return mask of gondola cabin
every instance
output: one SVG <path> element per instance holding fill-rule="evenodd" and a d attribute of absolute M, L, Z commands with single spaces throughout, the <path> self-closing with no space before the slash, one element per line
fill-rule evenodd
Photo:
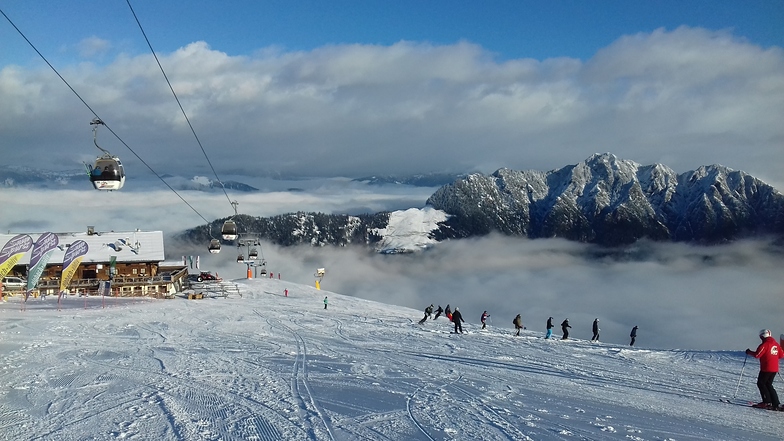
<path fill-rule="evenodd" d="M 118 157 L 106 154 L 104 156 L 97 158 L 90 172 L 90 179 L 93 185 L 96 190 L 118 190 L 123 187 L 125 180 L 125 175 L 123 165 Z"/>
<path fill-rule="evenodd" d="M 258 252 L 255 248 L 251 248 L 249 252 L 249 259 L 254 260 L 256 260 L 258 257 Z"/>
<path fill-rule="evenodd" d="M 241 254 L 239 255 L 238 255 L 237 259 L 237 263 L 243 263 L 245 260 L 243 255 Z"/>
<path fill-rule="evenodd" d="M 238 235 L 237 227 L 236 223 L 232 220 L 228 220 L 224 222 L 221 231 L 221 233 L 224 240 L 231 241 L 237 239 Z"/>
<path fill-rule="evenodd" d="M 215 254 L 219 253 L 221 249 L 221 245 L 219 240 L 217 239 L 211 239 L 210 243 L 208 248 L 210 253 Z"/>

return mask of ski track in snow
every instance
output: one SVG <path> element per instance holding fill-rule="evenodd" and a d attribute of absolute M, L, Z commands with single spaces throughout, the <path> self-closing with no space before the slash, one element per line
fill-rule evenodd
<path fill-rule="evenodd" d="M 511 328 L 465 324 L 467 334 L 451 334 L 452 325 L 445 317 L 417 325 L 421 312 L 331 293 L 329 310 L 323 310 L 323 291 L 278 280 L 240 281 L 243 298 L 147 301 L 111 300 L 104 309 L 93 299 L 64 299 L 61 312 L 53 301 L 31 301 L 23 312 L 16 297 L 0 305 L 0 385 L 0 439 L 273 440 L 617 440 L 777 440 L 784 415 L 720 402 L 735 395 L 744 354 L 714 351 L 651 350 L 577 340 L 545 340 L 542 333 L 528 330 L 515 337 Z M 749 361 L 735 401 L 757 401 L 756 366 Z M 289 288 L 289 297 L 273 294 Z"/>

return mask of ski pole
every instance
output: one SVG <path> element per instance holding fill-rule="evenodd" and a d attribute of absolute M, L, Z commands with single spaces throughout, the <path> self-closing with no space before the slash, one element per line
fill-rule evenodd
<path fill-rule="evenodd" d="M 740 374 L 738 382 L 735 393 L 733 395 L 733 399 L 735 399 L 738 391 L 743 374 L 743 372 L 745 368 L 746 362 L 748 358 L 748 354 L 746 354 Z"/>

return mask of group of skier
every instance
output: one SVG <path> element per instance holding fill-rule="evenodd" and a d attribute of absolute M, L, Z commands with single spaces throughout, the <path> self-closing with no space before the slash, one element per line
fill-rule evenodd
<path fill-rule="evenodd" d="M 745 354 L 760 359 L 760 370 L 757 380 L 757 385 L 763 400 L 752 407 L 781 411 L 784 409 L 773 386 L 773 382 L 779 371 L 779 359 L 784 358 L 784 350 L 779 342 L 772 337 L 770 330 L 764 329 L 760 331 L 759 336 L 762 341 L 756 350 L 746 349 Z M 432 304 L 425 309 L 425 316 L 418 322 L 423 325 L 428 318 L 437 319 L 443 312 L 449 320 L 454 323 L 454 333 L 463 333 L 462 324 L 464 320 L 457 306 L 453 312 L 448 304 L 445 310 L 439 305 L 433 318 L 434 305 Z M 527 329 L 522 322 L 521 314 L 517 314 L 512 321 L 516 331 L 515 336 L 519 336 L 521 330 Z M 592 325 L 592 342 L 598 342 L 600 335 L 599 319 L 595 318 Z M 561 324 L 562 340 L 568 339 L 570 326 L 568 317 Z M 549 317 L 546 324 L 546 332 L 545 339 L 551 339 L 554 317 Z M 638 326 L 634 325 L 630 333 L 630 346 L 634 346 L 637 336 Z M 482 329 L 486 329 L 486 323 L 490 315 L 486 310 L 481 314 L 480 321 L 482 325 Z"/>
<path fill-rule="evenodd" d="M 440 304 L 436 310 L 434 305 L 430 304 L 424 311 L 424 317 L 417 323 L 422 325 L 429 319 L 437 319 L 443 312 L 447 318 L 455 324 L 455 329 L 454 333 L 463 333 L 462 326 L 463 319 L 457 307 L 453 312 L 449 304 L 443 310 Z M 517 314 L 513 320 L 513 324 L 516 332 L 514 336 L 519 336 L 521 330 L 527 329 L 522 322 L 521 314 Z M 591 341 L 598 342 L 600 336 L 599 319 L 595 318 L 592 327 L 593 335 Z M 568 339 L 570 326 L 568 317 L 561 323 L 562 335 L 562 340 Z M 554 317 L 549 317 L 546 324 L 546 332 L 545 339 L 550 339 L 552 335 L 552 329 L 555 327 L 553 323 Z M 491 315 L 485 310 L 480 317 L 480 321 L 482 325 L 482 329 L 486 329 L 487 321 Z M 636 340 L 638 326 L 634 326 L 630 334 L 631 341 L 629 346 L 633 346 Z M 460 319 L 455 321 L 455 312 Z M 435 310 L 435 316 L 432 315 Z"/>
<path fill-rule="evenodd" d="M 455 307 L 454 312 L 449 304 L 448 304 L 444 310 L 439 304 L 438 309 L 434 310 L 434 305 L 432 304 L 425 308 L 424 317 L 417 323 L 422 325 L 429 319 L 435 320 L 443 313 L 450 321 L 454 323 L 454 333 L 464 333 L 462 326 L 462 324 L 465 320 L 463 319 L 458 307 Z M 485 328 L 485 320 L 490 315 L 485 312 L 482 317 L 483 329 Z M 435 316 L 432 315 L 435 310 Z"/>

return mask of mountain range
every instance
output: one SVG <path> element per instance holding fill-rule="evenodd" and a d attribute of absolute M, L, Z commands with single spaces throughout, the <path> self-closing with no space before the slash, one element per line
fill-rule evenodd
<path fill-rule="evenodd" d="M 559 238 L 607 246 L 627 245 L 642 239 L 710 244 L 717 244 L 747 237 L 774 236 L 780 243 L 784 234 L 784 196 L 773 187 L 743 172 L 719 165 L 703 166 L 680 175 L 663 164 L 643 165 L 606 153 L 596 154 L 577 164 L 550 171 L 520 171 L 500 169 L 489 175 L 478 173 L 470 174 L 438 188 L 428 200 L 426 208 L 355 216 L 298 212 L 266 218 L 242 216 L 236 218 L 246 231 L 280 245 L 310 244 L 314 246 L 360 244 L 369 245 L 384 253 L 410 252 L 429 247 L 440 241 L 497 233 L 530 238 Z M 186 231 L 180 236 L 190 240 L 207 241 L 211 231 L 219 231 L 226 218 L 214 221 L 209 229 L 205 226 Z"/>
<path fill-rule="evenodd" d="M 491 175 L 473 174 L 440 188 L 428 199 L 427 204 L 451 215 L 434 234 L 438 240 L 482 235 L 493 231 L 532 238 L 557 237 L 583 242 L 614 246 L 632 243 L 643 238 L 659 241 L 680 241 L 713 244 L 745 237 L 784 233 L 784 196 L 774 188 L 748 174 L 719 165 L 704 166 L 679 175 L 663 164 L 643 165 L 606 153 L 594 155 L 582 162 L 547 172 L 500 169 Z"/>

